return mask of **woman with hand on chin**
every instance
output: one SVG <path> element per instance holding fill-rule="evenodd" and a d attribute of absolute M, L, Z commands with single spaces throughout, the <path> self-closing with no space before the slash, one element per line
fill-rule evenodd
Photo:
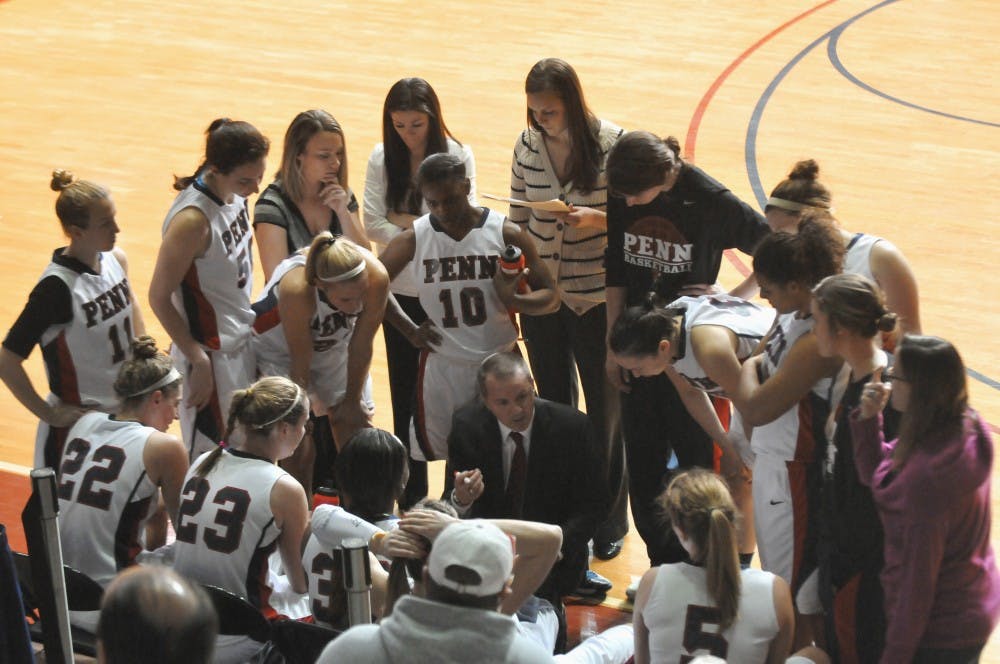
<path fill-rule="evenodd" d="M 259 248 L 265 279 L 269 280 L 278 264 L 296 251 L 307 246 L 321 232 L 328 231 L 336 237 L 342 235 L 364 248 L 370 247 L 358 215 L 358 202 L 348 185 L 348 165 L 344 132 L 338 122 L 325 110 L 310 110 L 299 113 L 288 127 L 285 135 L 281 166 L 273 181 L 259 197 L 254 206 L 254 235 Z"/>
<path fill-rule="evenodd" d="M 966 369 L 958 352 L 950 343 L 937 337 L 908 335 L 901 340 L 891 370 L 876 370 L 861 394 L 860 406 L 849 418 L 859 481 L 870 487 L 885 530 L 885 563 L 881 573 L 888 626 L 881 662 L 930 662 L 975 663 L 1000 615 L 1000 578 L 990 540 L 993 443 L 986 422 L 968 404 Z M 890 399 L 893 408 L 902 413 L 897 440 L 885 441 L 880 417 Z"/>
<path fill-rule="evenodd" d="M 454 138 L 444 122 L 439 99 L 430 84 L 422 78 L 405 78 L 396 82 L 387 93 L 382 112 L 382 143 L 376 144 L 370 156 L 367 168 L 364 198 L 364 222 L 368 235 L 375 243 L 380 254 L 394 237 L 411 228 L 414 220 L 429 212 L 419 189 L 414 183 L 418 167 L 426 157 L 441 152 L 457 155 L 463 162 L 470 185 L 468 200 L 471 205 L 476 205 L 476 186 L 475 163 L 471 148 Z M 393 415 L 393 433 L 409 446 L 409 427 L 417 381 L 419 351 L 394 326 L 383 326 Z M 404 312 L 419 326 L 428 318 L 419 302 L 415 281 L 407 269 L 392 280 L 390 290 Z M 407 508 L 428 493 L 426 462 L 410 459 L 410 482 L 400 505 Z"/>
<path fill-rule="evenodd" d="M 233 391 L 251 383 L 255 369 L 249 343 L 254 314 L 251 308 L 252 270 L 252 237 L 245 198 L 257 192 L 265 170 L 270 141 L 249 123 L 222 118 L 212 122 L 207 131 L 205 159 L 192 176 L 175 179 L 174 188 L 179 192 L 164 221 L 162 242 L 149 289 L 149 304 L 173 342 L 171 354 L 188 387 L 180 413 L 182 435 L 192 458 L 218 444 L 224 434 L 224 418 Z"/>
<path fill-rule="evenodd" d="M 607 184 L 605 170 L 607 153 L 624 130 L 612 123 L 598 118 L 587 106 L 578 76 L 569 63 L 552 57 L 536 62 L 525 79 L 528 127 L 521 133 L 514 147 L 511 180 L 511 198 L 530 201 L 564 200 L 571 211 L 558 214 L 511 204 L 509 218 L 527 231 L 560 288 L 560 310 L 547 315 L 520 315 L 521 329 L 540 397 L 576 407 L 578 403 L 577 371 L 585 395 L 588 413 L 597 430 L 609 468 L 609 484 L 613 500 L 608 519 L 594 535 L 595 555 L 604 560 L 618 554 L 626 530 L 627 484 L 624 477 L 623 445 L 618 424 L 618 397 L 605 372 L 606 305 L 605 301 L 604 264 L 607 241 Z"/>

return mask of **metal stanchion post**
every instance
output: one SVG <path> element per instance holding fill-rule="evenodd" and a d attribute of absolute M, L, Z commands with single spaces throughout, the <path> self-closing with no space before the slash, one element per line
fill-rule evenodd
<path fill-rule="evenodd" d="M 343 541 L 343 554 L 342 559 L 343 577 L 348 603 L 348 617 L 350 626 L 371 623 L 371 572 L 367 545 L 365 541 L 359 538 L 348 538 Z"/>

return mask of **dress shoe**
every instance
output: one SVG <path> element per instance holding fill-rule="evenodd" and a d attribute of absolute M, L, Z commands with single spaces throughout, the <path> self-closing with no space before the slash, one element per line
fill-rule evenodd
<path fill-rule="evenodd" d="M 578 587 L 572 594 L 582 597 L 589 597 L 606 594 L 612 587 L 612 583 L 607 579 L 592 570 L 587 570 L 585 577 Z"/>
<path fill-rule="evenodd" d="M 620 539 L 612 542 L 600 542 L 602 543 L 595 542 L 593 546 L 593 553 L 596 558 L 606 561 L 614 558 L 622 552 L 623 540 Z"/>

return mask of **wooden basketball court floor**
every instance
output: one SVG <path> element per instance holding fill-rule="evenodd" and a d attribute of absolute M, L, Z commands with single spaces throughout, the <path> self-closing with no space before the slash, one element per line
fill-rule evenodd
<path fill-rule="evenodd" d="M 7 0 L 0 2 L 0 264 L 5 295 L 0 302 L 0 328 L 9 328 L 61 237 L 47 180 L 56 166 L 110 186 L 118 209 L 119 243 L 130 255 L 131 280 L 144 308 L 164 214 L 173 196 L 171 174 L 188 175 L 201 160 L 204 128 L 219 115 L 251 121 L 273 141 L 267 178 L 277 169 L 284 129 L 298 110 L 327 108 L 345 126 L 352 187 L 360 199 L 368 153 L 380 137 L 380 111 L 386 89 L 400 77 L 417 75 L 428 79 L 439 94 L 450 130 L 476 152 L 479 192 L 503 194 L 508 190 L 511 147 L 525 123 L 523 80 L 532 63 L 545 56 L 563 57 L 576 67 L 594 112 L 622 126 L 679 136 L 687 156 L 745 199 L 759 204 L 797 159 L 816 157 L 844 227 L 888 237 L 906 253 L 919 279 L 924 330 L 956 342 L 969 368 L 972 401 L 998 432 L 1000 418 L 1000 346 L 992 329 L 1000 323 L 996 298 L 1000 252 L 996 201 L 1000 192 L 999 4 L 985 0 L 832 0 L 826 2 L 779 0 L 580 1 L 446 2 L 255 0 L 203 2 Z M 3 520 L 15 531 L 36 424 L 5 388 L 0 388 L 0 487 Z M 616 581 L 612 599 L 621 598 L 630 574 L 642 574 L 645 560 L 642 544 L 633 533 L 622 557 L 595 567 Z M 391 424 L 383 353 L 376 342 L 377 424 Z M 723 268 L 721 282 L 731 287 L 750 261 L 735 255 Z M 35 386 L 46 384 L 38 351 L 26 363 Z M 147 306 L 147 327 L 162 343 L 168 341 Z M 990 644 L 985 661 L 1000 662 L 1000 645 Z"/>

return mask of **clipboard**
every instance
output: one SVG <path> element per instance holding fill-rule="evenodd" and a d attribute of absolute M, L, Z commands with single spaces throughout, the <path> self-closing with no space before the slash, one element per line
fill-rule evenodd
<path fill-rule="evenodd" d="M 538 201 L 534 202 L 526 201 L 483 193 L 484 198 L 512 203 L 516 205 L 544 211 L 562 213 L 571 211 L 569 207 L 564 201 L 557 199 L 553 199 L 546 201 Z"/>

